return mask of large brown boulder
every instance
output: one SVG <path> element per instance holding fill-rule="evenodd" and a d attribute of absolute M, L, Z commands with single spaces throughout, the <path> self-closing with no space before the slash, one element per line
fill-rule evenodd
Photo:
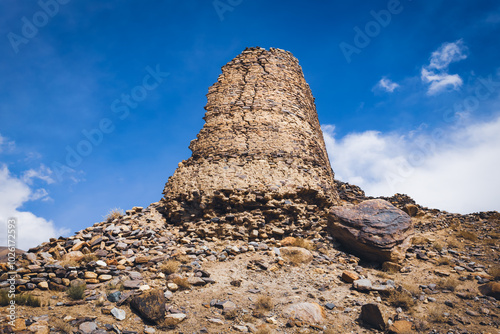
<path fill-rule="evenodd" d="M 165 315 L 165 307 L 166 299 L 162 290 L 152 290 L 144 293 L 144 294 L 134 297 L 131 302 L 131 307 L 143 318 L 151 322 L 156 323 L 164 319 Z"/>
<path fill-rule="evenodd" d="M 377 199 L 364 201 L 358 205 L 350 206 L 337 206 L 332 208 L 329 217 L 329 222 L 328 227 L 331 234 L 341 243 L 347 248 L 361 257 L 368 260 L 380 262 L 390 261 L 393 262 L 400 262 L 404 259 L 406 250 L 410 244 L 410 238 L 413 232 L 410 216 L 385 200 Z"/>

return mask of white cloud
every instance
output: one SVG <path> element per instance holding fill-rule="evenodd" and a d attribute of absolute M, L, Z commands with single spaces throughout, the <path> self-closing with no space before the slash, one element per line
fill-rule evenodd
<path fill-rule="evenodd" d="M 430 83 L 427 93 L 430 95 L 434 95 L 443 91 L 451 87 L 452 89 L 457 90 L 463 85 L 463 81 L 458 74 L 448 74 L 448 68 L 450 64 L 467 58 L 466 52 L 467 48 L 461 39 L 455 42 L 442 44 L 436 51 L 432 52 L 429 64 L 423 67 L 421 71 L 421 78 L 423 82 Z"/>
<path fill-rule="evenodd" d="M 433 68 L 438 70 L 445 69 L 449 66 L 450 63 L 459 61 L 467 58 L 466 52 L 467 48 L 464 44 L 462 39 L 461 39 L 451 43 L 444 43 L 435 51 L 431 54 L 430 63 L 428 68 L 432 69 Z"/>
<path fill-rule="evenodd" d="M 37 178 L 44 181 L 48 184 L 51 184 L 55 182 L 51 175 L 53 174 L 52 170 L 44 165 L 43 164 L 36 170 L 34 169 L 30 169 L 24 172 L 22 176 L 22 180 L 26 183 L 30 185 L 34 184 L 33 183 L 33 179 Z"/>
<path fill-rule="evenodd" d="M 384 90 L 391 93 L 394 92 L 395 89 L 399 87 L 399 84 L 393 82 L 385 77 L 384 77 L 380 79 L 380 80 L 374 88 L 376 88 Z"/>
<path fill-rule="evenodd" d="M 408 194 L 422 205 L 452 212 L 467 213 L 478 211 L 500 210 L 500 178 L 496 177 L 500 163 L 500 117 L 492 121 L 474 124 L 445 131 L 445 139 L 411 133 L 407 135 L 391 133 L 387 134 L 371 131 L 351 134 L 336 140 L 333 126 L 323 126 L 325 140 L 336 178 L 359 186 L 372 196 L 391 196 L 396 192 Z"/>
<path fill-rule="evenodd" d="M 13 151 L 15 147 L 15 143 L 12 141 L 10 141 L 5 137 L 0 134 L 0 153 L 5 152 L 3 151 L 9 152 Z"/>
<path fill-rule="evenodd" d="M 460 76 L 456 74 L 452 75 L 445 73 L 437 74 L 432 71 L 428 71 L 423 68 L 421 74 L 421 79 L 425 82 L 430 83 L 428 90 L 428 95 L 433 95 L 442 91 L 450 87 L 456 90 L 462 86 L 463 82 Z"/>

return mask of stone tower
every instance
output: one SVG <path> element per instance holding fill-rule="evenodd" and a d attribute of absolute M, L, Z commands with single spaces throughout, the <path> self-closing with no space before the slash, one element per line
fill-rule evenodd
<path fill-rule="evenodd" d="M 300 233 L 312 229 L 312 225 L 325 224 L 327 209 L 339 201 L 334 184 L 334 174 L 330 165 L 312 94 L 296 58 L 290 52 L 272 48 L 268 51 L 259 47 L 248 48 L 222 68 L 222 74 L 208 92 L 204 127 L 190 145 L 192 156 L 181 163 L 166 185 L 160 207 L 168 223 L 183 224 L 188 230 L 203 236 L 219 236 L 251 239 Z"/>

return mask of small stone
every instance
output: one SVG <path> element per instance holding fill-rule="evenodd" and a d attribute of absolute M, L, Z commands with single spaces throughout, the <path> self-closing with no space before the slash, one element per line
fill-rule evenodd
<path fill-rule="evenodd" d="M 111 275 L 107 274 L 103 274 L 98 277 L 98 278 L 100 282 L 103 282 L 111 280 L 113 277 Z"/>
<path fill-rule="evenodd" d="M 360 278 L 359 277 L 356 273 L 355 273 L 348 271 L 344 271 L 341 276 L 342 280 L 343 280 L 348 283 L 352 283 Z"/>
<path fill-rule="evenodd" d="M 126 312 L 123 310 L 115 307 L 111 310 L 111 314 L 118 320 L 121 321 L 126 319 Z"/>
<path fill-rule="evenodd" d="M 208 318 L 207 321 L 215 324 L 222 325 L 224 324 L 224 321 L 220 319 L 216 318 Z"/>
<path fill-rule="evenodd" d="M 98 274 L 94 272 L 85 272 L 84 274 L 84 278 L 87 279 L 96 279 L 98 276 Z"/>
<path fill-rule="evenodd" d="M 177 284 L 173 283 L 167 283 L 167 286 L 168 290 L 172 291 L 173 292 L 177 291 L 179 288 Z"/>
<path fill-rule="evenodd" d="M 285 315 L 294 319 L 310 324 L 320 324 L 325 322 L 326 316 L 323 308 L 319 304 L 315 303 L 310 303 L 305 302 L 301 303 L 297 303 L 289 305 L 284 311 Z"/>
<path fill-rule="evenodd" d="M 467 309 L 465 312 L 467 314 L 474 317 L 480 316 L 480 314 L 472 310 Z"/>
<path fill-rule="evenodd" d="M 397 320 L 392 324 L 390 325 L 388 329 L 389 333 L 397 334 L 401 334 L 412 333 L 412 323 L 406 320 Z"/>
<path fill-rule="evenodd" d="M 172 291 L 168 290 L 167 289 L 164 293 L 165 298 L 169 300 L 173 297 L 173 295 Z"/>
<path fill-rule="evenodd" d="M 368 279 L 360 279 L 353 282 L 353 286 L 356 290 L 361 291 L 368 291 L 372 290 L 372 284 L 370 280 Z"/>
<path fill-rule="evenodd" d="M 166 319 L 170 319 L 169 324 L 176 325 L 181 322 L 187 317 L 186 314 L 180 313 L 175 313 L 173 314 L 169 314 L 165 316 Z"/>
<path fill-rule="evenodd" d="M 152 334 L 156 333 L 156 329 L 153 327 L 145 326 L 144 331 L 144 333 L 148 334 Z"/>
<path fill-rule="evenodd" d="M 82 333 L 86 334 L 90 334 L 99 327 L 93 322 L 89 321 L 86 322 L 84 322 L 79 325 L 79 329 Z"/>
<path fill-rule="evenodd" d="M 40 281 L 37 285 L 39 289 L 43 290 L 47 290 L 49 286 L 47 282 L 45 281 L 41 282 Z"/>
<path fill-rule="evenodd" d="M 108 301 L 115 303 L 119 301 L 121 296 L 121 292 L 120 291 L 116 291 L 111 293 L 107 296 Z"/>
<path fill-rule="evenodd" d="M 123 283 L 124 288 L 129 289 L 138 289 L 142 282 L 141 280 L 128 280 Z"/>
<path fill-rule="evenodd" d="M 248 328 L 247 326 L 233 325 L 233 328 L 238 331 L 241 332 L 248 332 Z"/>
<path fill-rule="evenodd" d="M 337 306 L 333 303 L 328 303 L 324 305 L 326 306 L 325 307 L 329 310 L 331 310 L 335 308 Z"/>
<path fill-rule="evenodd" d="M 107 263 L 105 261 L 99 260 L 97 262 L 96 260 L 96 265 L 100 267 L 107 267 Z"/>

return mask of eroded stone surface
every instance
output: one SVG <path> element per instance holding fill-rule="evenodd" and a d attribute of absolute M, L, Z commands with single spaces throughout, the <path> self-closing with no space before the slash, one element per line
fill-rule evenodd
<path fill-rule="evenodd" d="M 329 229 L 332 235 L 340 241 L 343 245 L 356 253 L 360 256 L 370 260 L 382 262 L 386 261 L 399 262 L 404 259 L 404 252 L 409 246 L 410 240 L 413 230 L 410 217 L 406 213 L 384 200 L 378 199 L 372 199 L 353 206 L 333 207 L 329 219 Z"/>

